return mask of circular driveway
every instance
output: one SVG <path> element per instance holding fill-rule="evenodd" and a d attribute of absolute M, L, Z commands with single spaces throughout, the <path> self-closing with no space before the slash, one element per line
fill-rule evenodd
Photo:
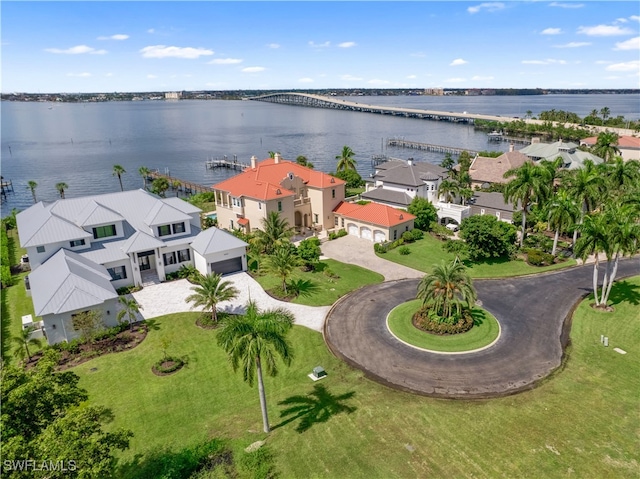
<path fill-rule="evenodd" d="M 497 343 L 485 350 L 462 355 L 444 355 L 415 349 L 396 340 L 386 328 L 386 317 L 389 311 L 398 304 L 415 298 L 418 280 L 412 279 L 393 281 L 365 287 L 341 299 L 330 311 L 325 322 L 325 340 L 334 354 L 365 373 L 369 378 L 395 388 L 429 396 L 452 398 L 484 398 L 508 395 L 535 387 L 536 383 L 560 366 L 564 349 L 567 345 L 570 326 L 570 313 L 576 302 L 591 291 L 593 264 L 546 274 L 498 280 L 478 280 L 474 282 L 482 306 L 493 314 L 501 324 L 502 334 Z M 638 258 L 620 262 L 617 279 L 640 274 Z"/>

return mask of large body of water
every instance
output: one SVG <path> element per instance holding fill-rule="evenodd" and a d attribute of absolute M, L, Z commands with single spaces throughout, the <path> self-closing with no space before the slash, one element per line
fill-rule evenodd
<path fill-rule="evenodd" d="M 36 192 L 38 200 L 53 201 L 59 197 L 54 185 L 59 182 L 68 183 L 67 198 L 118 191 L 120 186 L 112 173 L 113 165 L 121 164 L 127 173 L 123 175 L 124 189 L 141 188 L 142 180 L 137 171 L 140 165 L 163 172 L 167 168 L 173 176 L 210 186 L 234 173 L 227 170 L 206 170 L 206 159 L 237 156 L 238 161 L 247 163 L 252 154 L 263 160 L 270 151 L 280 152 L 284 158 L 293 160 L 303 154 L 320 170 L 328 172 L 335 170 L 336 158 L 345 144 L 355 150 L 359 173 L 367 177 L 372 171 L 370 156 L 383 153 L 393 157 L 439 162 L 444 155 L 385 147 L 385 140 L 392 137 L 403 137 L 408 140 L 477 150 L 490 149 L 507 150 L 507 144 L 488 144 L 486 134 L 466 125 L 372 114 L 300 107 L 250 101 L 147 101 L 143 102 L 71 103 L 49 104 L 41 103 L 1 102 L 1 143 L 2 177 L 13 182 L 14 190 L 2 204 L 2 216 L 8 214 L 12 208 L 23 209 L 34 203 L 26 183 L 31 180 L 38 182 Z M 523 117 L 529 109 L 535 114 L 552 108 L 572 111 L 583 117 L 594 109 L 609 107 L 613 116 L 622 115 L 630 119 L 639 119 L 638 95 L 550 95 L 546 96 L 475 97 L 359 97 L 358 103 Z"/>

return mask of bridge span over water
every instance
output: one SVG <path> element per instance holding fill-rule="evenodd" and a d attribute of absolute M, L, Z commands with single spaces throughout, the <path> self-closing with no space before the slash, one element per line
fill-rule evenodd
<path fill-rule="evenodd" d="M 413 118 L 446 121 L 473 124 L 476 119 L 500 122 L 507 122 L 519 120 L 519 118 L 495 116 L 464 112 L 449 112 L 374 105 L 364 104 L 353 101 L 312 94 L 289 92 L 262 95 L 250 98 L 250 100 L 261 101 L 298 106 L 321 108 L 326 108 L 350 111 L 355 111 Z"/>

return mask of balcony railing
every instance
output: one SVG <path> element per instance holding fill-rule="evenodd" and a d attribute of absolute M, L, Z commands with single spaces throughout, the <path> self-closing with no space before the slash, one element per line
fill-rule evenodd
<path fill-rule="evenodd" d="M 309 197 L 304 197 L 302 198 L 294 199 L 294 207 L 298 207 L 303 205 L 305 204 L 309 204 L 310 202 L 311 201 Z"/>

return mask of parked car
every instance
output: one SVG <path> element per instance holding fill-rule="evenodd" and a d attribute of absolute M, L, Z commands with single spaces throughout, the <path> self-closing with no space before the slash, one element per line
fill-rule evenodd
<path fill-rule="evenodd" d="M 459 230 L 459 225 L 455 223 L 450 223 L 446 225 L 446 228 L 453 232 L 455 232 Z"/>

